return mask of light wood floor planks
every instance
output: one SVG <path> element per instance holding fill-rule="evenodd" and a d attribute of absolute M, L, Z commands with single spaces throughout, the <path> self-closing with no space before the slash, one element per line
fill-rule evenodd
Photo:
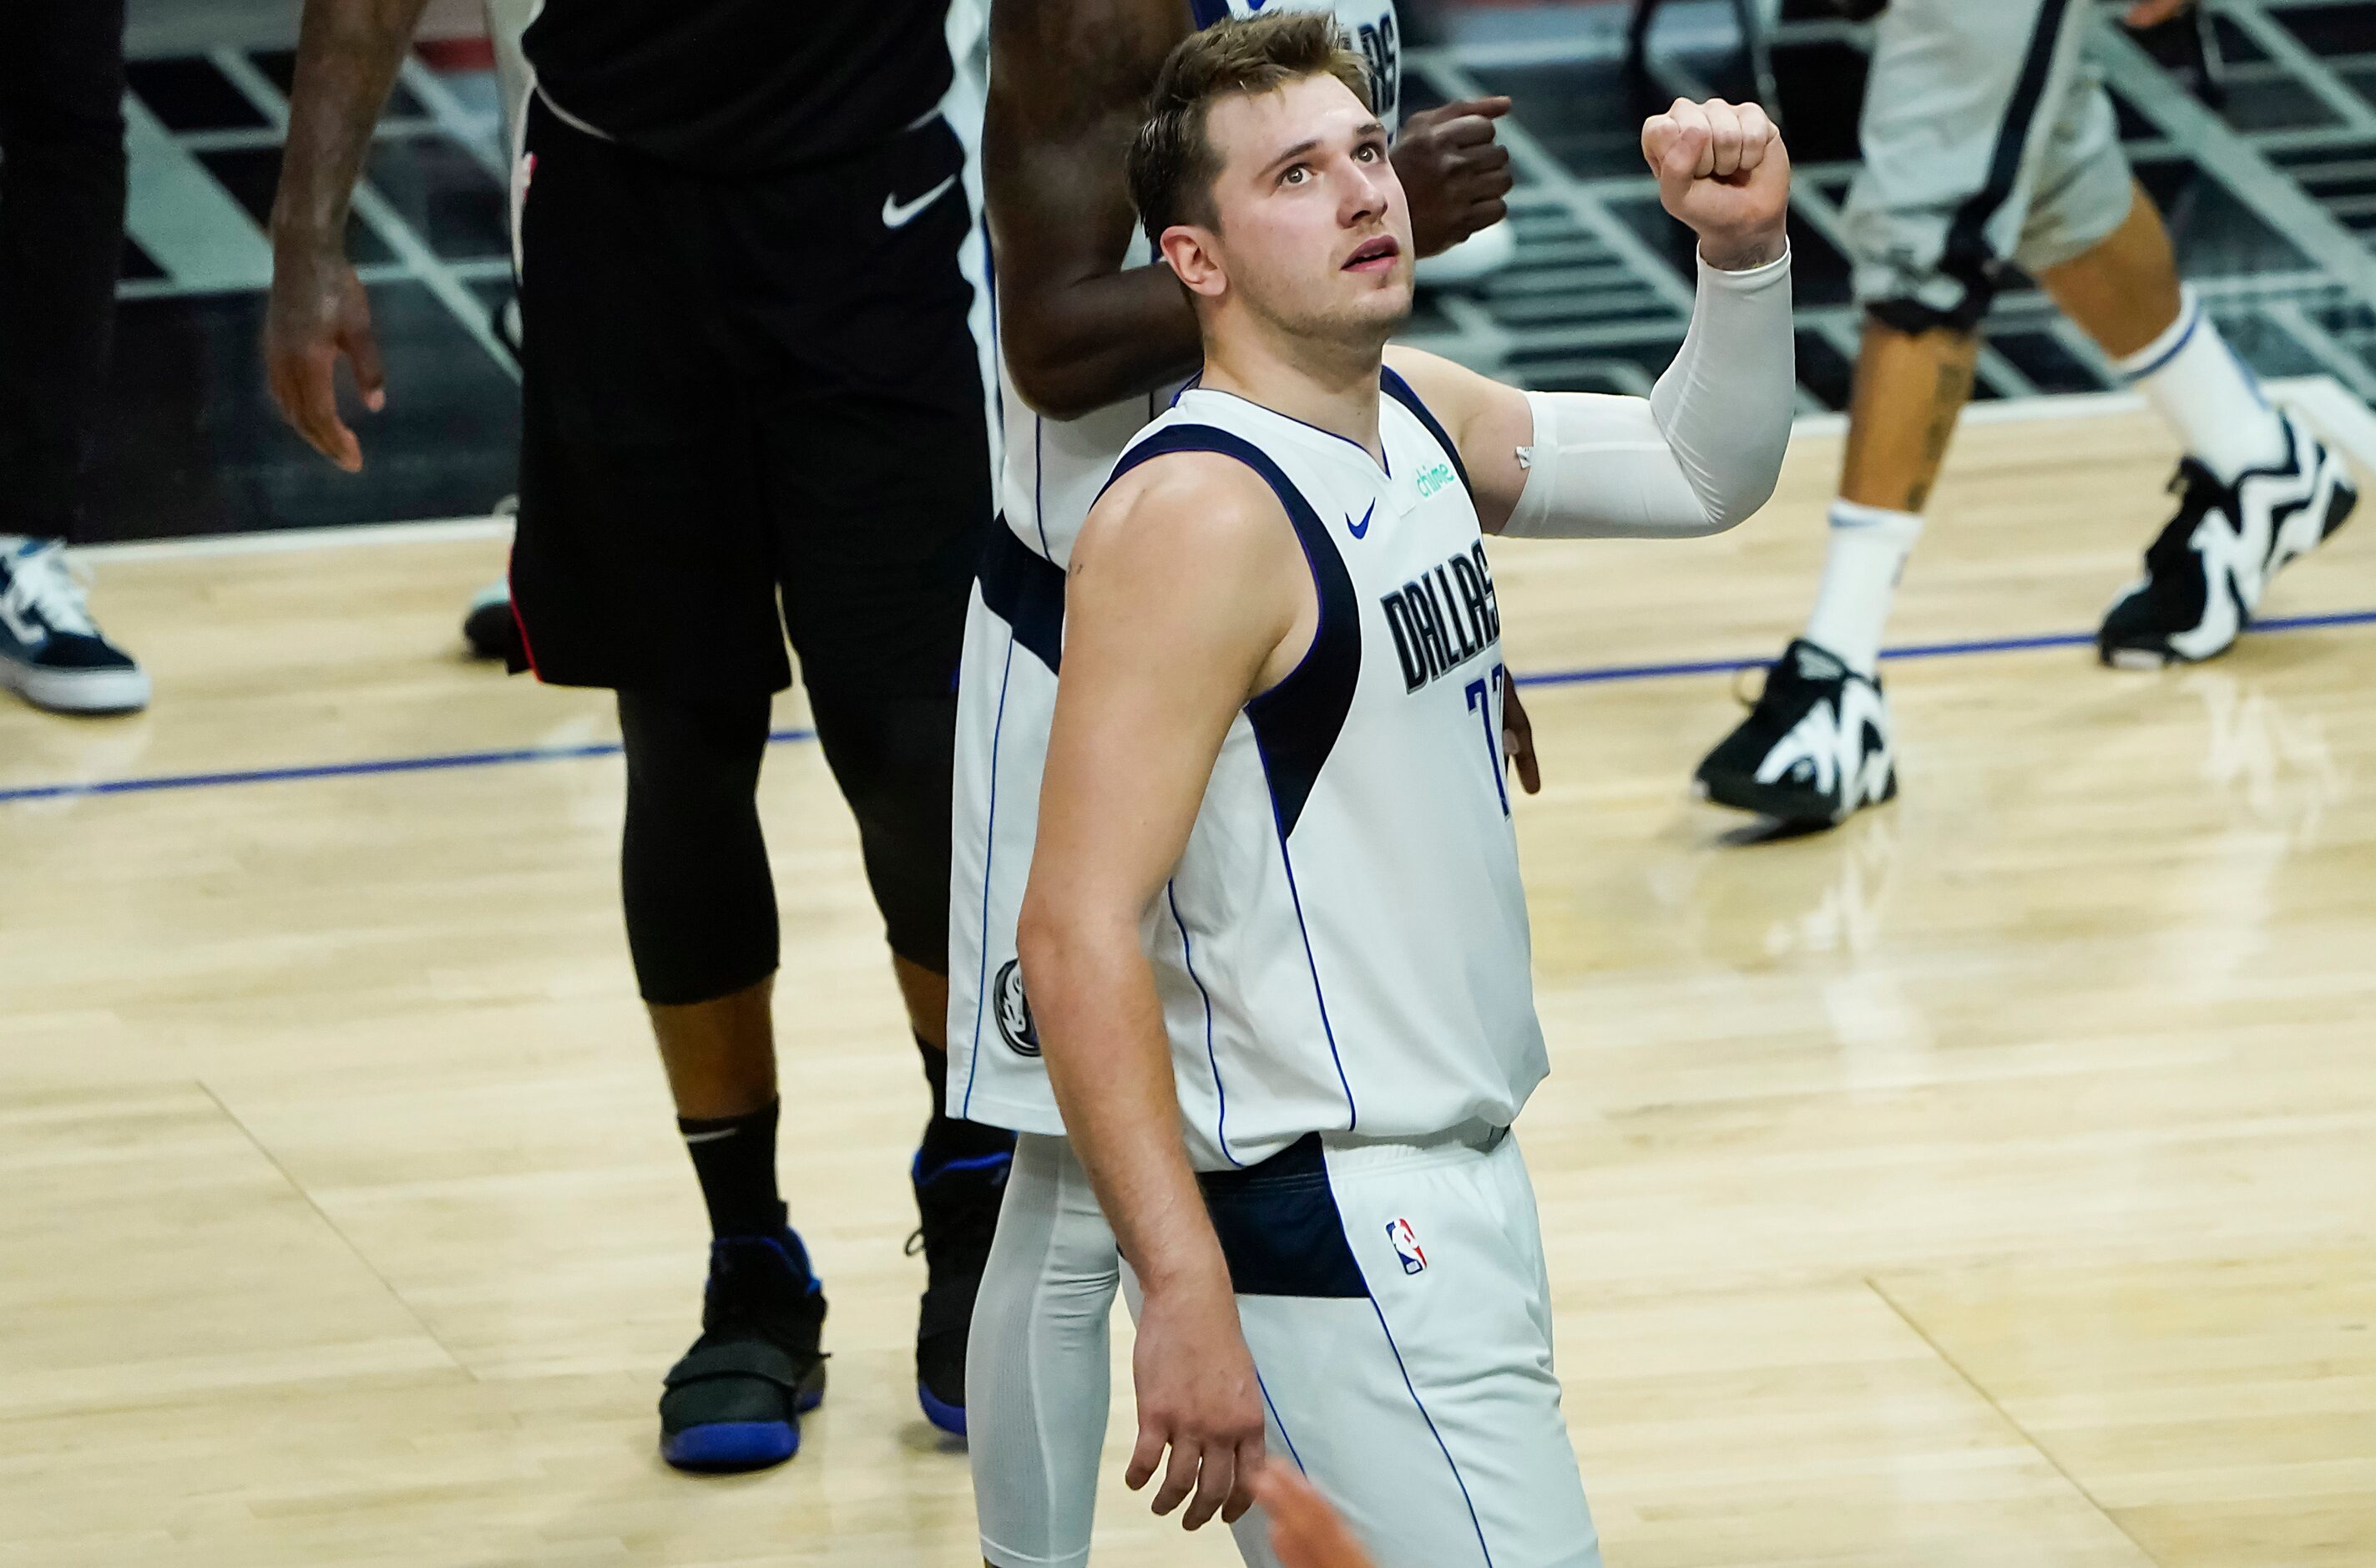
<path fill-rule="evenodd" d="M 1519 808 L 1554 1074 L 1520 1126 L 1544 1206 L 1571 1418 L 1612 1566 L 2363 1568 L 2376 1560 L 2376 624 L 2256 635 L 2221 665 L 2151 677 L 2109 673 L 2071 647 L 1904 660 L 1887 671 L 1904 744 L 1904 799 L 1829 836 L 1756 844 L 1682 784 L 1738 711 L 1724 674 L 1535 686 L 1528 694 L 1550 785 Z M 785 1182 L 832 1298 L 833 1393 L 790 1467 L 723 1483 L 671 1476 L 652 1455 L 657 1376 L 692 1333 L 703 1247 L 700 1209 L 633 997 L 615 908 L 615 757 L 0 802 L 0 1564 L 963 1564 L 972 1560 L 967 1471 L 915 1413 L 907 1366 L 916 1290 L 904 1168 L 921 1099 L 846 819 L 813 745 L 775 750 L 763 788 L 784 914 Z M 453 652 L 461 600 L 501 564 L 501 541 L 433 539 L 316 550 L 102 559 L 97 608 L 158 677 L 152 715 L 89 726 L 0 709 L 0 788 L 384 760 L 610 739 L 604 700 L 505 681 Z M 2163 516 L 2169 444 L 2150 419 L 2115 406 L 1968 427 L 1904 592 L 1896 643 L 2087 632 Z M 1498 547 L 1511 665 L 1527 673 L 1771 655 L 1809 601 L 1837 441 L 1803 437 L 1776 504 L 1737 535 L 1691 545 Z M 2272 614 L 2376 612 L 2376 515 L 2283 580 Z M 1109 1471 L 1098 1561 L 1118 1566 L 1234 1562 L 1227 1542 L 1150 1521 Z"/>

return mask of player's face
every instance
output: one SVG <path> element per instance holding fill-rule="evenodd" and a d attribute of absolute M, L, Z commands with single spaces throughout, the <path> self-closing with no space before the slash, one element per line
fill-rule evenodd
<path fill-rule="evenodd" d="M 1221 163 L 1214 192 L 1219 224 L 1214 242 L 1230 290 L 1256 311 L 1298 332 L 1338 339 L 1383 341 L 1410 315 L 1414 260 L 1408 212 L 1382 125 L 1340 81 L 1313 76 L 1268 94 L 1231 96 L 1212 106 L 1206 132 Z"/>

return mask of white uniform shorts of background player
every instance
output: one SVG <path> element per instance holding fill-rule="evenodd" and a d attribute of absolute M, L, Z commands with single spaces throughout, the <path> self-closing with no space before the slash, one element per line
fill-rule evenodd
<path fill-rule="evenodd" d="M 1860 132 L 1862 163 L 1846 211 L 1858 300 L 1892 327 L 1913 332 L 1944 325 L 1968 329 L 1984 316 L 2005 263 L 2034 273 L 2083 255 L 2119 228 L 2132 204 L 2132 175 L 2118 141 L 2115 110 L 2085 50 L 2094 9 L 2085 0 L 1894 0 L 1877 19 Z"/>

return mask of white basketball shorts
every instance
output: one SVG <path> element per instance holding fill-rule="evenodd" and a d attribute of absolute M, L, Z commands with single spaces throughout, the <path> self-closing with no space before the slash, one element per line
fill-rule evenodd
<path fill-rule="evenodd" d="M 1265 1399 L 1271 1457 L 1301 1467 L 1341 1511 L 1384 1568 L 1597 1568 L 1601 1560 L 1553 1376 L 1550 1302 L 1533 1193 L 1515 1138 L 1499 1134 L 1422 1145 L 1301 1142 L 1257 1167 L 1202 1178 Z M 1084 1173 L 1063 1139 L 1023 1137 L 974 1319 L 967 1393 L 983 1556 L 997 1568 L 1086 1563 L 1108 1398 L 1108 1316 L 1123 1271 Z M 1241 1556 L 1255 1568 L 1273 1568 L 1266 1522 L 1257 1509 L 1234 1529 Z"/>

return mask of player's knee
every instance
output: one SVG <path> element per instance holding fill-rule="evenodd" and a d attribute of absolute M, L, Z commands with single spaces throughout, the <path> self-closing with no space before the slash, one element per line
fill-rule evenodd
<path fill-rule="evenodd" d="M 1865 308 L 1869 319 L 1885 328 L 1910 337 L 1942 331 L 1961 336 L 1976 331 L 1990 311 L 1993 299 L 1993 287 L 1986 285 L 1969 287 L 1953 305 L 1937 306 L 1912 296 L 1868 302 Z"/>
<path fill-rule="evenodd" d="M 812 705 L 821 744 L 860 829 L 867 875 L 894 954 L 935 973 L 946 972 L 952 778 L 956 709 L 955 695 L 813 694 Z"/>
<path fill-rule="evenodd" d="M 768 703 L 764 694 L 731 704 L 693 703 L 659 695 L 621 693 L 619 706 L 630 783 L 622 854 L 622 890 L 629 945 L 642 997 L 656 1005 L 684 1005 L 710 1001 L 747 988 L 775 971 L 779 926 L 754 791 L 766 739 Z"/>

